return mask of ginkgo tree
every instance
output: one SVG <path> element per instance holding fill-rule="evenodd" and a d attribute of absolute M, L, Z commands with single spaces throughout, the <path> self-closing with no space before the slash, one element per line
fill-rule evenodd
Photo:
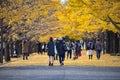
<path fill-rule="evenodd" d="M 3 23 L 0 23 L 3 29 L 1 31 L 5 30 L 4 34 L 3 34 L 5 45 L 6 45 L 5 50 L 5 57 L 6 61 L 10 61 L 9 47 L 9 43 L 10 45 L 12 41 L 23 40 L 25 38 L 29 39 L 30 40 L 34 40 L 36 41 L 40 39 L 41 41 L 43 40 L 42 36 L 46 38 L 43 39 L 47 39 L 50 35 L 54 36 L 56 35 L 52 35 L 56 33 L 57 33 L 59 29 L 59 25 L 57 23 L 59 22 L 57 18 L 53 14 L 57 11 L 55 10 L 60 9 L 56 6 L 61 4 L 58 1 L 54 0 L 1 0 L 0 3 L 0 20 L 1 18 Z M 2 53 L 4 52 L 1 52 L 0 57 L 0 62 L 3 62 L 3 57 Z M 3 45 L 2 46 L 3 48 Z"/>
<path fill-rule="evenodd" d="M 85 10 L 90 10 L 88 9 L 92 10 L 88 13 L 90 14 L 97 18 L 97 19 L 101 19 L 99 20 L 106 22 L 106 26 L 104 23 L 100 25 L 103 25 L 104 26 L 103 29 L 108 29 L 114 31 L 115 32 L 119 32 L 119 27 L 115 26 L 116 25 L 111 25 L 112 21 L 112 20 L 116 22 L 120 22 L 119 14 L 120 10 L 119 11 L 120 6 L 118 5 L 120 5 L 120 1 L 118 0 L 101 0 L 103 1 L 99 0 L 76 0 L 74 1 L 79 1 L 80 2 L 84 5 L 86 6 L 84 7 L 88 8 Z M 108 26 L 110 27 L 107 28 L 105 27 Z"/>
<path fill-rule="evenodd" d="M 57 20 L 55 16 L 51 16 L 53 15 L 57 8 L 57 4 L 59 4 L 59 3 L 53 0 L 43 0 L 45 1 L 41 0 L 6 0 L 8 1 L 4 1 L 1 3 L 0 12 L 0 18 L 3 18 L 4 16 L 4 23 L 8 24 L 6 25 L 12 26 L 11 30 L 12 34 L 10 34 L 13 38 L 18 39 L 19 39 L 22 34 L 23 37 L 24 33 L 27 37 L 31 38 L 35 36 L 37 36 L 37 38 L 38 38 L 46 33 L 54 27 L 57 27 L 54 25 L 58 24 L 54 22 L 58 21 Z"/>
<path fill-rule="evenodd" d="M 5 0 L 0 3 L 1 4 L 0 9 L 0 18 L 4 18 L 4 22 L 9 26 L 12 26 L 10 33 L 10 38 L 12 35 L 13 39 L 19 39 L 20 37 L 25 35 L 31 39 L 37 39 L 40 37 L 41 41 L 44 36 L 44 40 L 51 36 L 57 37 L 62 36 L 66 36 L 66 35 L 70 36 L 70 38 L 81 38 L 78 36 L 83 36 L 84 33 L 98 32 L 99 30 L 103 31 L 107 30 L 111 30 L 115 32 L 119 32 L 119 4 L 120 4 L 119 0 L 75 0 L 65 0 L 68 2 L 67 5 L 63 6 L 60 4 L 60 0 Z"/>
<path fill-rule="evenodd" d="M 68 6 L 61 9 L 58 13 L 60 16 L 58 16 L 59 20 L 63 21 L 64 24 L 62 25 L 64 26 L 63 29 L 64 30 L 63 33 L 64 34 L 71 36 L 77 34 L 75 35 L 80 35 L 81 33 L 81 35 L 87 32 L 89 33 L 93 32 L 95 33 L 101 30 L 101 31 L 110 30 L 114 32 L 118 32 L 118 34 L 120 29 L 119 24 L 120 20 L 119 15 L 119 7 L 120 1 L 118 0 L 101 0 L 103 1 L 99 0 L 68 0 Z M 66 32 L 67 30 L 67 34 Z"/>

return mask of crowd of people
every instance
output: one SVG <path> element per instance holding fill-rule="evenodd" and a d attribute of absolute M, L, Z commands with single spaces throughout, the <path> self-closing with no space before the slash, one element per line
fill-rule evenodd
<path fill-rule="evenodd" d="M 88 42 L 82 41 L 84 40 L 78 41 L 80 40 L 76 41 L 70 41 L 70 40 L 66 42 L 65 42 L 63 38 L 61 37 L 57 39 L 58 38 L 53 38 L 51 36 L 48 43 L 43 42 L 45 43 L 42 43 L 38 42 L 37 47 L 38 54 L 42 54 L 40 55 L 47 53 L 47 54 L 49 58 L 49 64 L 47 65 L 52 66 L 54 65 L 54 60 L 59 60 L 59 62 L 61 66 L 64 65 L 65 56 L 66 54 L 66 59 L 71 59 L 75 60 L 79 58 L 78 57 L 82 55 L 81 53 L 82 49 L 86 49 L 88 57 L 88 59 L 90 59 L 91 60 L 93 56 L 94 50 L 96 51 L 96 56 L 98 60 L 100 59 L 100 55 L 103 48 L 102 49 L 102 44 L 98 38 L 95 42 L 93 39 L 89 39 L 89 41 Z M 28 59 L 28 47 L 27 49 L 28 44 L 27 41 L 23 41 L 22 51 L 23 53 L 23 60 Z"/>
<path fill-rule="evenodd" d="M 49 66 L 53 66 L 55 58 L 57 61 L 59 58 L 59 62 L 61 66 L 64 65 L 65 55 L 67 52 L 67 60 L 68 58 L 72 59 L 73 56 L 74 61 L 76 58 L 77 60 L 80 55 L 81 57 L 81 52 L 85 45 L 86 45 L 87 54 L 89 57 L 89 59 L 92 59 L 93 55 L 93 50 L 97 51 L 96 52 L 96 55 L 98 56 L 96 56 L 99 61 L 100 57 L 100 54 L 102 50 L 102 44 L 101 44 L 99 39 L 98 38 L 96 42 L 95 42 L 91 39 L 86 43 L 85 43 L 82 41 L 76 41 L 72 42 L 72 41 L 65 42 L 61 37 L 57 39 L 55 37 L 54 39 L 51 37 L 47 45 L 47 49 L 48 53 L 47 51 L 49 58 Z M 71 54 L 74 53 L 74 55 Z"/>

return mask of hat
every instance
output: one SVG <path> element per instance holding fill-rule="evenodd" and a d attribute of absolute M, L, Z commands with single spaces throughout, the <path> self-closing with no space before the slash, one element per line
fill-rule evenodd
<path fill-rule="evenodd" d="M 54 40 L 57 40 L 57 38 L 54 38 Z"/>
<path fill-rule="evenodd" d="M 50 37 L 50 41 L 54 40 L 52 39 L 54 38 Z"/>
<path fill-rule="evenodd" d="M 59 37 L 58 40 L 63 40 L 63 38 L 61 37 Z"/>

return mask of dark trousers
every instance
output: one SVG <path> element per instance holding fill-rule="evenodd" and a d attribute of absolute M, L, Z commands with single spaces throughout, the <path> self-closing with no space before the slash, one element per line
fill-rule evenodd
<path fill-rule="evenodd" d="M 45 54 L 45 48 L 40 51 L 42 52 L 40 53 Z"/>
<path fill-rule="evenodd" d="M 97 55 L 96 53 L 97 60 L 98 59 L 100 59 L 101 50 L 96 50 Z"/>
<path fill-rule="evenodd" d="M 70 60 L 72 57 L 72 50 L 69 50 L 67 53 L 67 60 L 70 55 Z"/>
<path fill-rule="evenodd" d="M 43 52 L 42 51 L 42 50 L 38 48 L 38 54 Z"/>
<path fill-rule="evenodd" d="M 89 59 L 92 59 L 93 55 L 89 55 Z"/>
<path fill-rule="evenodd" d="M 59 55 L 59 60 L 60 64 L 62 64 L 65 58 L 65 54 L 61 55 Z"/>
<path fill-rule="evenodd" d="M 26 60 L 24 59 L 28 60 L 28 53 L 23 53 L 23 60 Z"/>

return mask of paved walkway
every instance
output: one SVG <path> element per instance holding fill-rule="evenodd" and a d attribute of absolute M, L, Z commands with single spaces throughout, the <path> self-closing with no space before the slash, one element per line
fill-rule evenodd
<path fill-rule="evenodd" d="M 21 66 L 19 67 L 4 67 L 0 68 L 0 80 L 120 80 L 120 68 L 118 67 L 91 67 L 75 66 L 70 66 L 72 67 L 64 66 L 60 66 L 62 67 L 58 66 L 57 67 L 55 66 L 51 67 L 45 66 Z"/>
<path fill-rule="evenodd" d="M 101 59 L 99 60 L 96 59 L 96 57 L 95 53 L 92 60 L 89 60 L 87 54 L 86 56 L 86 51 L 82 51 L 82 56 L 78 58 L 80 59 L 75 60 L 71 59 L 65 59 L 65 65 L 63 66 L 92 66 L 107 67 L 120 67 L 120 56 L 111 56 L 108 54 L 103 54 L 101 55 Z M 47 54 L 43 55 L 40 55 L 36 53 L 35 53 L 31 55 L 30 54 L 29 60 L 22 60 L 22 58 L 15 58 L 11 60 L 13 61 L 6 63 L 5 62 L 2 66 L 1 64 L 0 67 L 4 67 L 17 66 L 22 66 L 33 65 L 44 66 L 48 66 L 48 58 Z M 57 59 L 54 63 L 54 66 L 59 66 L 59 62 Z"/>
<path fill-rule="evenodd" d="M 85 50 L 84 52 L 83 50 L 81 58 L 80 56 L 79 59 L 75 60 L 71 59 L 65 59 L 65 64 L 64 66 L 60 66 L 58 61 L 56 60 L 53 67 L 51 65 L 49 68 L 48 63 L 48 58 L 47 54 L 43 55 L 38 55 L 40 54 L 35 53 L 31 55 L 30 54 L 29 60 L 22 60 L 22 56 L 21 58 L 13 58 L 11 62 L 5 63 L 1 65 L 0 66 L 0 80 L 120 80 L 120 56 L 111 56 L 107 54 L 101 55 L 101 59 L 99 60 L 97 60 L 95 54 L 94 55 L 93 59 L 91 60 L 88 59 L 88 55 L 87 57 Z"/>

